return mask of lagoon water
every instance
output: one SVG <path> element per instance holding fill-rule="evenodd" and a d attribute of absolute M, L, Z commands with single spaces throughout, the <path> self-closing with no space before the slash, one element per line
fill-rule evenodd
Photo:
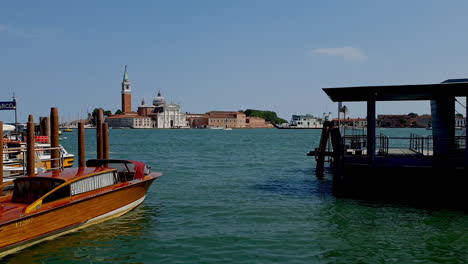
<path fill-rule="evenodd" d="M 419 208 L 406 205 L 338 198 L 331 195 L 331 176 L 319 181 L 314 174 L 315 160 L 304 155 L 319 143 L 320 130 L 293 130 L 259 129 L 225 131 L 221 130 L 114 130 L 110 131 L 111 157 L 147 161 L 154 171 L 160 171 L 165 174 L 152 185 L 145 201 L 141 206 L 121 217 L 25 249 L 2 260 L 7 263 L 299 263 L 466 263 L 468 258 L 467 215 L 462 212 L 447 209 Z M 76 154 L 76 131 L 62 134 L 62 144 L 71 152 Z M 87 130 L 87 158 L 95 158 L 95 130 Z M 389 129 L 383 132 L 390 135 L 427 134 L 425 129 Z"/>

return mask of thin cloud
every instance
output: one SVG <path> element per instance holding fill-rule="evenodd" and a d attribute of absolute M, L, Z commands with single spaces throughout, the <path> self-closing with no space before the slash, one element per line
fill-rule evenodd
<path fill-rule="evenodd" d="M 342 47 L 340 48 L 320 48 L 312 50 L 311 53 L 318 54 L 341 57 L 345 60 L 352 61 L 363 61 L 367 59 L 367 57 L 364 53 L 363 51 L 358 48 L 348 47 Z"/>
<path fill-rule="evenodd" d="M 9 24 L 0 24 L 0 32 L 9 30 L 11 27 L 11 25 Z"/>

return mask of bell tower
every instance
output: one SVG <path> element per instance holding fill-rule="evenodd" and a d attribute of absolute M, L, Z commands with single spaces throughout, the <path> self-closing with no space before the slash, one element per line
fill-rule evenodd
<path fill-rule="evenodd" d="M 128 113 L 132 112 L 131 103 L 131 84 L 129 78 L 128 79 L 127 65 L 125 65 L 125 70 L 122 83 L 122 92 L 121 90 L 122 98 L 122 112 L 124 113 Z"/>

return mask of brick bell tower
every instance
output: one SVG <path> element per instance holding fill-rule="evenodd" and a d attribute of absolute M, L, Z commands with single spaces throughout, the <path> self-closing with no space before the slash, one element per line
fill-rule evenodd
<path fill-rule="evenodd" d="M 121 90 L 122 98 L 122 112 L 125 113 L 123 114 L 132 112 L 131 103 L 131 84 L 129 79 L 128 78 L 127 65 L 125 65 L 125 70 L 123 79 L 122 84 L 122 92 Z"/>

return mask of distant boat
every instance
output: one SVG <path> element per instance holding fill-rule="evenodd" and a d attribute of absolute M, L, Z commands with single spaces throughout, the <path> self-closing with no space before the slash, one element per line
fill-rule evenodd
<path fill-rule="evenodd" d="M 223 130 L 229 131 L 233 129 L 231 128 L 224 128 Z"/>
<path fill-rule="evenodd" d="M 286 123 L 276 126 L 276 128 L 283 129 L 322 129 L 323 127 L 323 122 L 329 116 L 325 116 L 322 118 L 315 117 L 311 115 L 307 114 L 308 115 L 292 115 L 292 117 L 289 123 Z"/>
<path fill-rule="evenodd" d="M 209 129 L 223 130 L 225 128 L 223 127 L 209 127 Z"/>
<path fill-rule="evenodd" d="M 65 132 L 72 132 L 74 131 L 70 128 L 66 128 L 62 130 Z"/>

